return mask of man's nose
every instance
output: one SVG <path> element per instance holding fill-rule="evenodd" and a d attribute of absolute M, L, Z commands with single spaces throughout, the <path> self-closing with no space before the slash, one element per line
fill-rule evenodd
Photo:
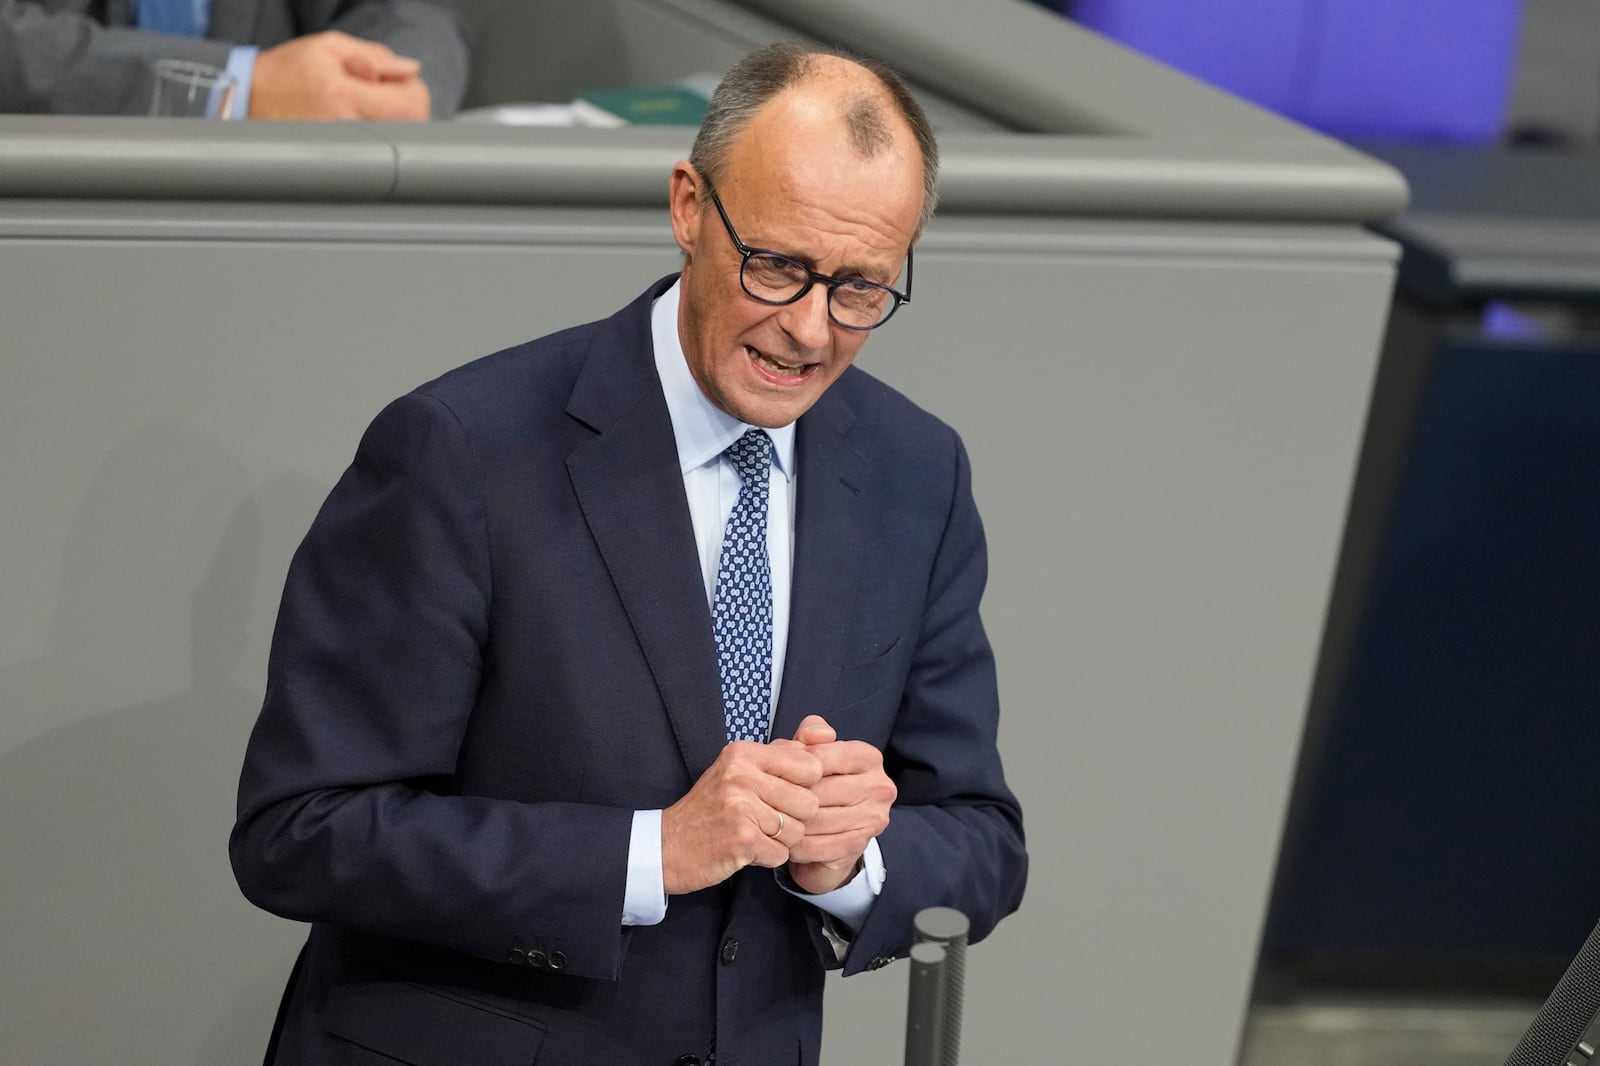
<path fill-rule="evenodd" d="M 825 347 L 830 342 L 832 325 L 828 310 L 828 288 L 816 283 L 806 294 L 792 304 L 786 305 L 780 317 L 780 325 L 795 341 L 797 345 L 808 351 L 814 352 Z"/>

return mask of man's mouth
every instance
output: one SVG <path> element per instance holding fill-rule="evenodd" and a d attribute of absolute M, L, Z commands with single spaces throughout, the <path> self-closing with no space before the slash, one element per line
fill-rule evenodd
<path fill-rule="evenodd" d="M 820 365 L 816 363 L 794 362 L 781 360 L 747 345 L 744 349 L 757 366 L 769 374 L 781 377 L 798 379 L 806 376 Z"/>

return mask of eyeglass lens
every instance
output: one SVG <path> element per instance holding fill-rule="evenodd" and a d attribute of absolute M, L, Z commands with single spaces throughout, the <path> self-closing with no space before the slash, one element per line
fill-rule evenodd
<path fill-rule="evenodd" d="M 782 304 L 792 299 L 810 283 L 811 277 L 806 267 L 797 261 L 773 253 L 755 252 L 746 259 L 742 275 L 745 288 L 755 299 Z M 872 282 L 857 279 L 845 281 L 829 289 L 829 311 L 841 325 L 857 328 L 871 328 L 887 318 L 895 308 L 895 299 L 890 289 Z"/>

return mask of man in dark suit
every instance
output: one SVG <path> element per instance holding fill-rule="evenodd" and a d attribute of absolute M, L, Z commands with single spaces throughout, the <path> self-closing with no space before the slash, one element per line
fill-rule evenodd
<path fill-rule="evenodd" d="M 270 660 L 267 697 L 246 758 L 231 856 L 245 894 L 269 911 L 315 923 L 285 996 L 268 1061 L 285 1064 L 400 1062 L 429 1066 L 817 1063 L 825 968 L 875 969 L 909 950 L 915 912 L 939 904 L 965 911 L 980 938 L 1019 903 L 1026 871 L 1020 810 L 1000 770 L 994 664 L 978 613 L 987 564 L 964 451 L 953 431 L 850 364 L 864 341 L 910 295 L 912 247 L 934 205 L 937 150 L 923 113 L 889 70 L 776 45 L 742 60 L 720 85 L 690 158 L 671 172 L 670 220 L 685 263 L 618 314 L 471 363 L 393 403 L 372 425 L 292 563 Z"/>
<path fill-rule="evenodd" d="M 281 119 L 361 119 L 417 120 L 454 114 L 465 90 L 469 66 L 465 28 L 452 0 L 177 0 L 0 0 L 0 112 L 71 114 L 148 114 L 156 61 L 183 60 L 231 70 L 240 81 L 231 112 L 223 117 Z"/>

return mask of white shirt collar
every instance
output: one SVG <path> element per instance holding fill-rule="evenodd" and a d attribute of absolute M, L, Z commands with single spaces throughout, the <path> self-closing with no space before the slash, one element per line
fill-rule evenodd
<path fill-rule="evenodd" d="M 654 303 L 651 318 L 653 353 L 672 423 L 681 470 L 685 473 L 714 461 L 751 426 L 736 419 L 713 404 L 700 388 L 688 367 L 678 332 L 679 300 L 679 282 L 675 281 Z M 788 479 L 793 479 L 795 424 L 791 424 L 779 428 L 765 430 L 773 442 L 776 468 Z"/>

